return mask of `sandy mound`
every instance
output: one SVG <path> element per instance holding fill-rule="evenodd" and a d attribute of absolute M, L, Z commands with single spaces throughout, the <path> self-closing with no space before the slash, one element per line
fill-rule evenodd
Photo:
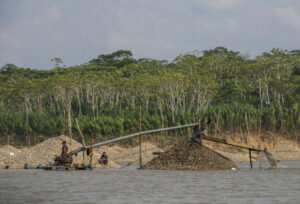
<path fill-rule="evenodd" d="M 6 145 L 0 148 L 0 152 L 8 153 L 7 152 L 9 153 L 10 152 L 16 153 L 19 153 L 21 150 L 14 147 L 10 145 Z"/>
<path fill-rule="evenodd" d="M 4 168 L 6 165 L 10 165 L 11 162 L 15 156 L 21 152 L 21 150 L 14 147 L 10 145 L 6 145 L 0 148 L 0 168 Z M 14 155 L 9 155 L 12 153 Z"/>
<path fill-rule="evenodd" d="M 12 168 L 24 168 L 25 163 L 29 164 L 34 167 L 41 163 L 45 165 L 49 164 L 54 162 L 55 155 L 60 155 L 62 146 L 61 144 L 64 139 L 66 141 L 70 151 L 80 148 L 83 145 L 74 140 L 73 139 L 70 146 L 70 139 L 66 136 L 63 135 L 61 136 L 48 139 L 41 143 L 37 145 L 30 148 L 18 149 L 8 145 L 5 146 L 0 149 L 0 168 L 5 168 L 5 165 L 9 165 L 11 169 Z M 73 163 L 83 164 L 83 158 L 80 152 L 77 157 L 73 156 Z M 100 158 L 100 154 L 96 151 L 93 157 L 93 161 L 92 165 L 96 167 L 98 158 Z M 114 162 L 110 160 L 108 167 L 113 168 L 118 168 L 121 167 Z M 10 158 L 9 155 L 10 152 L 14 152 L 15 155 Z M 87 158 L 86 163 L 90 161 Z"/>
<path fill-rule="evenodd" d="M 33 166 L 36 166 L 41 163 L 43 164 L 47 164 L 53 162 L 55 155 L 60 155 L 61 151 L 61 144 L 63 140 L 66 140 L 69 144 L 69 138 L 65 136 L 60 136 L 58 137 L 50 138 L 39 144 L 30 148 L 27 148 L 23 149 L 13 157 L 12 162 L 10 166 L 10 168 L 23 168 L 25 163 L 27 163 Z M 68 144 L 68 145 L 70 150 L 76 149 L 82 145 L 74 140 L 72 140 L 72 145 Z"/>
<path fill-rule="evenodd" d="M 164 170 L 221 170 L 228 169 L 237 168 L 232 161 L 225 157 L 207 148 L 192 141 L 182 140 L 175 145 L 171 148 L 160 155 L 145 165 L 144 164 L 143 169 Z"/>

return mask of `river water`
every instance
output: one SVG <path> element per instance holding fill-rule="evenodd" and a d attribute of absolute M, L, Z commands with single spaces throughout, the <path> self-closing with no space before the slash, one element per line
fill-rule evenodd
<path fill-rule="evenodd" d="M 249 169 L 249 163 L 236 163 L 241 168 L 236 171 L 232 170 L 212 171 L 160 171 L 136 170 L 136 165 L 130 165 L 120 169 L 97 169 L 90 171 L 55 171 L 33 170 L 0 170 L 0 203 L 113 203 L 214 203 L 291 203 L 300 204 L 300 162 L 289 162 L 280 162 L 281 168 L 275 169 Z"/>

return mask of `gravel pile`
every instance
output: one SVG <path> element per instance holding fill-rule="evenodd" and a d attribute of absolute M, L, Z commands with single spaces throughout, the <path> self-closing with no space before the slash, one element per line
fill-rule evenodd
<path fill-rule="evenodd" d="M 152 160 L 145 165 L 144 165 L 142 169 L 157 170 L 223 170 L 235 168 L 237 169 L 237 165 L 236 167 L 231 160 L 201 145 L 190 140 L 182 140 L 178 142 L 178 143 L 168 150 L 162 153 L 157 157 Z"/>

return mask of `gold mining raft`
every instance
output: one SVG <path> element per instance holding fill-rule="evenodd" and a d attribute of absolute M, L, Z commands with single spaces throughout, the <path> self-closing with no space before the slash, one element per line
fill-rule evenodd
<path fill-rule="evenodd" d="M 207 140 L 236 147 L 247 149 L 249 152 L 249 159 L 251 168 L 253 167 L 252 162 L 252 152 L 265 153 L 270 163 L 271 167 L 277 167 L 277 163 L 272 154 L 268 152 L 266 148 L 257 147 L 253 145 L 239 143 L 231 141 L 227 141 L 214 121 L 207 117 L 204 118 L 198 123 L 166 128 L 144 131 L 128 135 L 92 145 L 86 146 L 83 137 L 79 128 L 78 127 L 83 142 L 83 146 L 71 152 L 64 156 L 56 156 L 54 165 L 46 166 L 42 169 L 49 170 L 82 170 L 93 169 L 91 164 L 93 153 L 93 148 L 94 148 L 135 137 L 139 137 L 140 145 L 140 169 L 148 169 L 191 170 L 220 169 L 229 169 L 237 167 L 229 159 L 207 148 L 202 145 L 202 140 Z M 142 150 L 141 139 L 142 135 L 152 134 L 160 132 L 173 130 L 187 128 L 191 127 L 193 128 L 193 132 L 192 136 L 187 143 L 185 141 L 180 145 L 175 146 L 176 152 L 185 152 L 185 154 L 189 156 L 184 161 L 168 157 L 172 155 L 170 150 L 162 154 L 155 158 L 143 167 L 142 162 Z M 73 164 L 72 156 L 76 155 L 81 152 L 82 152 L 84 163 L 85 154 L 90 157 L 90 165 L 80 164 Z M 220 133 L 222 138 L 214 137 L 208 135 L 208 126 L 212 123 L 219 133 Z M 221 158 L 231 162 L 231 164 L 220 166 L 221 167 L 214 165 L 214 162 Z M 192 150 L 199 147 L 198 155 L 189 155 L 189 153 L 194 151 Z M 191 165 L 185 165 L 181 168 L 177 168 L 180 164 L 184 164 L 184 162 Z M 195 167 L 195 161 L 193 158 L 197 157 L 197 161 L 199 165 Z M 179 163 L 171 166 L 168 164 L 178 161 Z M 201 160 L 200 154 L 205 155 Z M 206 160 L 211 156 L 212 160 Z M 211 166 L 205 165 L 205 163 L 211 164 Z M 202 168 L 200 164 L 204 164 Z M 182 148 L 183 150 L 179 149 L 177 148 Z M 159 160 L 164 162 L 158 162 Z M 172 162 L 167 160 L 172 160 Z"/>

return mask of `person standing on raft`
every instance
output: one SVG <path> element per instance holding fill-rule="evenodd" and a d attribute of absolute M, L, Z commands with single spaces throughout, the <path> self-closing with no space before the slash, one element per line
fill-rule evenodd
<path fill-rule="evenodd" d="M 66 141 L 63 141 L 62 144 L 62 151 L 61 156 L 66 156 L 68 152 L 68 146 L 66 145 Z"/>

